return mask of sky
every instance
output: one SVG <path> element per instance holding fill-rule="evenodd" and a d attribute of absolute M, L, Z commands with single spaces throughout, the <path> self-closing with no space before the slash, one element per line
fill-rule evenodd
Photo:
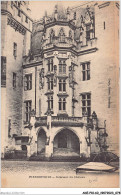
<path fill-rule="evenodd" d="M 65 8 L 69 7 L 78 6 L 82 4 L 86 4 L 88 2 L 76 1 L 31 1 L 29 2 L 30 6 L 29 6 L 31 10 L 31 16 L 33 20 L 38 20 L 44 16 L 46 10 L 47 12 L 48 16 L 49 15 L 53 12 L 54 8 L 57 3 L 59 4 L 62 3 Z"/>

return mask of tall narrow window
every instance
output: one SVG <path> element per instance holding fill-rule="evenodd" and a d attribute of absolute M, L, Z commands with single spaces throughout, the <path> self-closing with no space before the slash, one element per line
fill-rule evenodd
<path fill-rule="evenodd" d="M 26 76 L 25 74 L 24 83 L 24 90 L 26 91 L 27 90 L 31 90 L 32 88 L 32 74 L 27 74 Z"/>
<path fill-rule="evenodd" d="M 66 108 L 66 100 L 67 99 L 63 98 L 63 109 L 65 112 Z"/>
<path fill-rule="evenodd" d="M 62 81 L 63 80 L 59 79 L 59 91 L 62 91 Z"/>
<path fill-rule="evenodd" d="M 32 103 L 31 101 L 26 101 L 25 104 L 25 120 L 26 122 L 30 122 L 30 116 Z"/>
<path fill-rule="evenodd" d="M 105 24 L 105 20 L 104 22 L 104 31 L 106 27 Z"/>
<path fill-rule="evenodd" d="M 48 90 L 53 90 L 53 77 L 49 77 L 47 80 L 48 86 Z"/>
<path fill-rule="evenodd" d="M 59 98 L 59 110 L 62 110 L 62 98 Z"/>
<path fill-rule="evenodd" d="M 59 79 L 59 91 L 62 92 L 66 92 L 66 80 L 64 79 Z"/>
<path fill-rule="evenodd" d="M 16 60 L 17 54 L 17 43 L 14 42 L 13 45 L 13 55 Z"/>
<path fill-rule="evenodd" d="M 60 43 L 64 43 L 65 41 L 65 34 L 63 29 L 62 27 L 59 33 L 59 41 Z"/>
<path fill-rule="evenodd" d="M 82 79 L 83 81 L 88 80 L 90 80 L 90 62 L 84 62 L 86 63 L 82 63 Z"/>
<path fill-rule="evenodd" d="M 48 67 L 48 72 L 53 71 L 53 59 L 49 59 L 47 63 Z"/>
<path fill-rule="evenodd" d="M 47 99 L 48 103 L 48 110 L 53 110 L 53 96 L 48 96 L 48 101 Z"/>
<path fill-rule="evenodd" d="M 65 93 L 66 89 L 66 80 L 63 80 L 63 90 Z"/>
<path fill-rule="evenodd" d="M 50 62 L 51 70 L 52 72 L 53 70 L 53 60 L 52 58 Z"/>
<path fill-rule="evenodd" d="M 59 60 L 59 74 L 66 74 L 66 65 L 65 60 Z"/>
<path fill-rule="evenodd" d="M 82 115 L 84 115 L 86 113 L 89 117 L 91 114 L 91 94 L 89 93 L 84 93 L 86 94 L 81 94 L 82 100 Z"/>
<path fill-rule="evenodd" d="M 59 98 L 59 111 L 65 111 L 66 109 L 66 98 Z"/>
<path fill-rule="evenodd" d="M 16 88 L 16 73 L 13 73 L 13 88 Z"/>

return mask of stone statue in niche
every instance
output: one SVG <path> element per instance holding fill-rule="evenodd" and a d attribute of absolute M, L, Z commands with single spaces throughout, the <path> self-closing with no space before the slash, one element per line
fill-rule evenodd
<path fill-rule="evenodd" d="M 42 68 L 39 75 L 39 88 L 40 90 L 43 89 L 44 85 L 44 68 Z"/>
<path fill-rule="evenodd" d="M 72 66 L 69 66 L 69 86 L 72 87 Z"/>

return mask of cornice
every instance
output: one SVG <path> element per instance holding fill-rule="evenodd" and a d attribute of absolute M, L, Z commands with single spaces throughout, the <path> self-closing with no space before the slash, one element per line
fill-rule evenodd
<path fill-rule="evenodd" d="M 69 26 L 71 29 L 75 30 L 77 28 L 69 21 L 55 21 L 57 20 L 53 21 L 44 25 L 45 29 L 46 31 L 46 29 L 56 25 L 58 25 L 63 26 L 61 25 L 65 26 Z"/>
<path fill-rule="evenodd" d="M 29 68 L 32 67 L 38 66 L 43 64 L 42 61 L 40 62 L 36 62 L 24 65 L 22 65 L 23 69 Z"/>
<path fill-rule="evenodd" d="M 86 50 L 80 51 L 76 51 L 71 48 L 73 47 L 65 47 L 67 48 L 63 47 L 59 47 L 54 45 L 54 47 L 53 48 L 49 48 L 42 51 L 43 53 L 47 53 L 49 51 L 56 51 L 54 50 L 59 51 L 67 51 L 71 52 L 76 55 L 78 56 L 87 54 L 95 52 L 99 49 L 95 47 L 96 48 L 91 48 Z"/>
<path fill-rule="evenodd" d="M 77 55 L 79 56 L 91 53 L 95 52 L 99 49 L 95 47 L 95 48 L 88 49 L 83 51 L 79 51 Z"/>

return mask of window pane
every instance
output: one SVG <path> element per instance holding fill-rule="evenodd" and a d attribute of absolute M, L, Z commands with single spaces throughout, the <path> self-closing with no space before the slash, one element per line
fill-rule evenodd
<path fill-rule="evenodd" d="M 86 99 L 86 95 L 84 93 L 82 96 L 82 99 Z"/>
<path fill-rule="evenodd" d="M 89 107 L 88 106 L 87 111 L 88 116 L 92 115 L 91 114 L 91 108 Z"/>
<path fill-rule="evenodd" d="M 59 91 L 62 91 L 62 85 L 63 84 L 59 83 Z"/>
<path fill-rule="evenodd" d="M 63 102 L 63 110 L 66 110 L 66 102 Z"/>
<path fill-rule="evenodd" d="M 86 101 L 82 101 L 82 106 L 86 106 Z"/>
<path fill-rule="evenodd" d="M 82 64 L 82 69 L 85 70 L 85 64 Z"/>
<path fill-rule="evenodd" d="M 66 65 L 64 63 L 63 68 L 63 73 L 66 73 Z"/>
<path fill-rule="evenodd" d="M 90 63 L 88 61 L 87 65 L 87 69 L 90 69 Z"/>
<path fill-rule="evenodd" d="M 59 110 L 61 110 L 61 102 L 59 102 Z"/>
<path fill-rule="evenodd" d="M 82 110 L 82 115 L 84 115 L 86 111 L 86 107 L 83 107 Z"/>
<path fill-rule="evenodd" d="M 51 109 L 53 109 L 53 98 L 51 101 Z"/>
<path fill-rule="evenodd" d="M 62 71 L 62 65 L 60 63 L 59 68 L 59 73 L 63 72 Z"/>
<path fill-rule="evenodd" d="M 87 99 L 90 99 L 91 98 L 91 94 L 87 94 Z"/>
<path fill-rule="evenodd" d="M 90 80 L 90 70 L 88 70 L 87 73 L 87 80 Z"/>
<path fill-rule="evenodd" d="M 82 80 L 85 81 L 86 80 L 85 71 L 83 71 L 82 74 Z"/>
<path fill-rule="evenodd" d="M 89 100 L 87 100 L 87 106 L 90 106 L 91 105 L 91 101 Z"/>

